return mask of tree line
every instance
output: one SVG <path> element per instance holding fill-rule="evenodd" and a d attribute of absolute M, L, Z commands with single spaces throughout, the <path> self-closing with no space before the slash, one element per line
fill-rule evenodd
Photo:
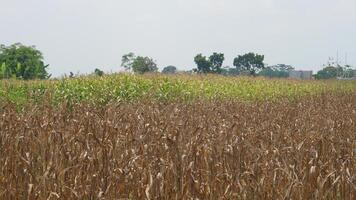
<path fill-rule="evenodd" d="M 251 53 L 240 55 L 234 59 L 234 68 L 223 67 L 223 65 L 225 58 L 223 53 L 214 53 L 208 57 L 199 54 L 194 57 L 194 61 L 197 67 L 188 72 L 192 73 L 207 74 L 205 73 L 220 74 L 231 74 L 236 75 L 244 73 L 246 74 L 255 76 L 259 72 L 265 68 L 264 60 L 264 56 L 259 54 Z M 121 66 L 128 70 L 132 71 L 135 73 L 142 74 L 148 72 L 157 72 L 158 70 L 157 65 L 153 59 L 148 57 L 137 56 L 133 53 L 128 53 L 122 57 L 122 62 Z M 177 73 L 177 67 L 173 66 L 166 66 L 162 71 L 162 73 Z"/>
<path fill-rule="evenodd" d="M 277 77 L 281 78 L 289 76 L 289 71 L 294 69 L 291 65 L 281 64 L 271 66 L 267 66 L 264 62 L 264 55 L 257 54 L 252 52 L 241 55 L 239 55 L 233 59 L 233 67 L 223 66 L 225 59 L 225 57 L 223 53 L 214 52 L 211 56 L 205 56 L 201 54 L 197 54 L 193 59 L 197 67 L 184 73 L 190 73 L 205 74 L 209 73 L 213 74 L 230 75 L 245 75 L 254 76 Z M 42 53 L 33 46 L 27 46 L 17 43 L 9 46 L 0 45 L 0 79 L 4 79 L 13 78 L 26 80 L 35 79 L 47 79 L 52 76 L 48 73 L 48 65 L 44 64 Z M 156 63 L 152 58 L 145 56 L 138 56 L 133 53 L 129 53 L 122 56 L 121 66 L 128 71 L 139 74 L 150 72 L 158 72 L 158 68 Z M 328 63 L 322 70 L 318 71 L 314 78 L 319 79 L 329 79 L 339 77 L 353 77 L 356 75 L 356 71 L 349 65 L 343 66 Z M 164 68 L 161 72 L 165 74 L 173 74 L 178 72 L 177 67 L 171 65 Z M 103 71 L 97 68 L 92 73 L 98 76 L 104 75 Z M 69 77 L 73 77 L 74 73 L 70 73 Z"/>

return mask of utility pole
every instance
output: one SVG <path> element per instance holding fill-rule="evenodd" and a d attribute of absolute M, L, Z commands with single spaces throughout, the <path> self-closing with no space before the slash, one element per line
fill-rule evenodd
<path fill-rule="evenodd" d="M 337 67 L 339 64 L 339 51 L 337 49 L 337 54 L 336 63 Z"/>
<path fill-rule="evenodd" d="M 346 51 L 345 56 L 345 65 L 347 65 L 347 56 L 348 56 Z"/>

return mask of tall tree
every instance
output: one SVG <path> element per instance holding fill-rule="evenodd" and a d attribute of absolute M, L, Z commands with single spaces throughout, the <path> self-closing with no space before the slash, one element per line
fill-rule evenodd
<path fill-rule="evenodd" d="M 2 69 L 2 78 L 8 78 L 13 77 L 27 80 L 30 79 L 46 79 L 50 77 L 47 71 L 48 65 L 44 65 L 42 53 L 33 46 L 27 46 L 17 43 L 9 46 L 0 45 L 0 59 L 1 67 L 6 69 Z"/>
<path fill-rule="evenodd" d="M 165 67 L 162 71 L 163 74 L 172 74 L 176 73 L 177 69 L 175 66 L 169 66 Z"/>
<path fill-rule="evenodd" d="M 204 56 L 201 54 L 197 54 L 199 55 L 195 56 L 194 60 L 197 66 L 197 71 L 200 73 L 207 73 L 211 72 L 211 65 L 212 65 L 210 61 Z"/>
<path fill-rule="evenodd" d="M 224 54 L 215 52 L 208 58 L 207 58 L 201 54 L 199 54 L 196 56 L 195 56 L 194 60 L 197 66 L 197 69 L 194 70 L 200 73 L 222 73 L 222 65 L 224 61 Z"/>
<path fill-rule="evenodd" d="M 135 54 L 131 53 L 127 54 L 122 57 L 122 62 L 121 66 L 125 68 L 126 69 L 131 70 L 135 73 L 144 74 L 142 73 L 151 72 L 156 72 L 158 69 L 157 65 L 152 58 L 140 56 L 136 56 Z"/>
<path fill-rule="evenodd" d="M 132 64 L 132 68 L 135 73 L 144 74 L 142 73 L 151 72 L 156 72 L 158 70 L 157 65 L 152 58 L 139 56 L 135 58 Z"/>
<path fill-rule="evenodd" d="M 258 71 L 263 69 L 265 68 L 264 61 L 264 55 L 261 55 L 253 53 L 246 53 L 248 54 L 240 55 L 234 59 L 233 65 L 237 68 L 238 71 L 242 72 L 246 71 L 251 75 L 255 76 Z"/>
<path fill-rule="evenodd" d="M 134 53 L 131 52 L 122 56 L 122 62 L 121 66 L 123 67 L 127 70 L 131 70 L 133 61 L 136 57 Z"/>
<path fill-rule="evenodd" d="M 316 79 L 332 79 L 337 77 L 339 73 L 342 68 L 341 69 L 333 66 L 328 66 L 319 71 L 317 73 L 315 76 Z"/>
<path fill-rule="evenodd" d="M 222 71 L 222 67 L 225 57 L 224 59 L 224 54 L 222 53 L 218 53 L 214 52 L 209 58 L 209 60 L 211 64 L 211 71 L 214 73 L 218 73 L 219 75 Z"/>

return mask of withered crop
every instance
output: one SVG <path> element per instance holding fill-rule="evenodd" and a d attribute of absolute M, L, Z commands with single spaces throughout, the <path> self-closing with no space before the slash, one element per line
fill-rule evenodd
<path fill-rule="evenodd" d="M 244 103 L 228 100 L 200 100 L 192 102 L 175 102 L 113 103 L 101 106 L 83 103 L 74 104 L 69 108 L 65 102 L 55 106 L 48 104 L 35 104 L 24 107 L 23 112 L 18 112 L 15 104 L 7 103 L 0 108 L 0 199 L 173 199 L 351 199 L 356 199 L 356 94 L 340 92 L 306 96 L 293 101 L 282 100 L 277 102 L 254 102 Z"/>

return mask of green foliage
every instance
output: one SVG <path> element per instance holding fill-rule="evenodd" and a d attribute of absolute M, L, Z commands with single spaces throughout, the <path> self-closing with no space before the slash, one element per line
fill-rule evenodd
<path fill-rule="evenodd" d="M 328 62 L 322 70 L 318 71 L 316 75 L 315 76 L 316 79 L 326 79 L 345 78 L 354 78 L 356 75 L 355 70 L 352 69 L 352 66 L 348 65 L 343 66 L 339 65 L 331 60 L 332 61 L 328 61 Z"/>
<path fill-rule="evenodd" d="M 332 79 L 337 77 L 340 72 L 342 72 L 342 68 L 340 67 L 328 66 L 319 71 L 317 73 L 315 76 L 316 79 Z"/>
<path fill-rule="evenodd" d="M 158 69 L 157 65 L 152 58 L 140 56 L 136 56 L 135 54 L 131 53 L 127 54 L 122 57 L 122 62 L 121 66 L 128 70 L 132 70 L 135 73 L 142 74 L 148 72 L 156 72 Z"/>
<path fill-rule="evenodd" d="M 169 66 L 165 67 L 162 71 L 163 74 L 173 74 L 177 72 L 177 68 L 174 66 Z"/>
<path fill-rule="evenodd" d="M 248 54 L 240 55 L 234 59 L 233 65 L 235 66 L 240 73 L 247 72 L 251 75 L 255 76 L 257 72 L 265 68 L 264 61 L 264 55 L 261 55 L 253 53 L 246 53 Z"/>
<path fill-rule="evenodd" d="M 7 73 L 8 68 L 7 68 L 5 63 L 2 63 L 0 66 L 0 79 L 9 78 L 8 75 L 8 71 Z"/>
<path fill-rule="evenodd" d="M 196 63 L 197 67 L 197 72 L 202 73 L 207 73 L 211 72 L 211 68 L 212 64 L 211 63 L 206 57 L 201 54 L 197 54 L 199 55 L 195 56 L 194 61 Z"/>
<path fill-rule="evenodd" d="M 356 87 L 356 81 L 333 82 L 313 81 L 300 81 L 253 78 L 243 77 L 227 77 L 212 75 L 203 76 L 191 75 L 178 75 L 174 76 L 152 75 L 136 75 L 120 74 L 118 75 L 109 75 L 101 77 L 93 76 L 73 78 L 69 78 L 60 80 L 36 81 L 6 80 L 0 81 L 0 106 L 2 102 L 12 102 L 19 106 L 29 103 L 37 103 L 45 101 L 56 104 L 62 102 L 66 102 L 70 105 L 81 102 L 104 105 L 113 102 L 148 101 L 154 100 L 161 101 L 182 101 L 227 99 L 241 101 L 259 101 L 276 100 L 282 98 L 293 99 L 305 95 L 319 94 L 327 91 L 331 92 L 338 91 L 355 91 Z"/>
<path fill-rule="evenodd" d="M 98 76 L 103 76 L 104 74 L 105 73 L 101 70 L 97 68 L 94 70 L 94 74 Z"/>
<path fill-rule="evenodd" d="M 142 74 L 148 72 L 156 72 L 158 69 L 156 64 L 153 60 L 152 58 L 139 56 L 133 61 L 132 68 L 135 73 L 137 73 Z"/>
<path fill-rule="evenodd" d="M 284 78 L 289 77 L 289 71 L 295 69 L 292 66 L 283 64 L 277 64 L 279 65 L 269 66 L 261 70 L 258 74 L 258 75 L 273 78 Z"/>
<path fill-rule="evenodd" d="M 42 53 L 33 46 L 25 46 L 19 43 L 10 46 L 0 45 L 0 61 L 1 65 L 0 74 L 0 78 L 15 78 L 27 80 L 32 79 L 48 79 L 50 76 L 47 71 L 48 65 L 44 65 Z"/>
<path fill-rule="evenodd" d="M 125 68 L 127 70 L 131 70 L 133 61 L 135 58 L 136 57 L 134 53 L 131 52 L 122 56 L 122 62 L 121 66 Z"/>
<path fill-rule="evenodd" d="M 194 61 L 196 63 L 197 67 L 196 71 L 200 73 L 213 73 L 220 74 L 222 71 L 222 65 L 224 61 L 224 54 L 220 53 L 214 53 L 208 58 L 207 58 L 201 54 L 197 54 L 199 55 L 195 56 Z"/>
<path fill-rule="evenodd" d="M 352 66 L 348 65 L 345 65 L 343 68 L 342 78 L 352 78 L 356 77 L 356 70 L 353 69 Z"/>
<path fill-rule="evenodd" d="M 212 67 L 211 71 L 214 73 L 220 74 L 222 71 L 222 65 L 224 61 L 225 57 L 224 59 L 224 54 L 220 53 L 216 53 L 214 52 L 209 58 L 209 60 L 211 64 L 211 69 Z"/>

